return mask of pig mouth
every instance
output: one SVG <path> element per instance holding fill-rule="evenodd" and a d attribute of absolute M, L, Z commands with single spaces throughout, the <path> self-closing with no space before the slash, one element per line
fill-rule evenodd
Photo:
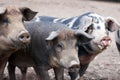
<path fill-rule="evenodd" d="M 96 43 L 99 49 L 103 50 L 104 49 L 108 48 L 111 44 L 112 40 L 111 40 L 109 37 L 105 39 L 104 37 L 100 42 Z"/>
<path fill-rule="evenodd" d="M 18 41 L 16 41 L 12 39 L 11 40 L 11 49 L 20 49 L 25 48 L 29 45 L 27 44 L 25 44 Z"/>

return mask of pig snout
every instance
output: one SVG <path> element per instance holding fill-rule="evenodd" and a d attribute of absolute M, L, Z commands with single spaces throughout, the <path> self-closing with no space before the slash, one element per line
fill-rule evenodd
<path fill-rule="evenodd" d="M 69 69 L 69 72 L 77 72 L 79 70 L 80 66 L 79 62 L 77 61 L 71 61 Z"/>
<path fill-rule="evenodd" d="M 110 45 L 112 40 L 111 39 L 109 36 L 105 36 L 107 37 L 104 37 L 101 41 L 104 46 L 109 46 Z"/>
<path fill-rule="evenodd" d="M 21 31 L 18 36 L 19 41 L 23 43 L 24 44 L 28 44 L 29 43 L 31 38 L 29 33 L 26 31 Z"/>
<path fill-rule="evenodd" d="M 71 67 L 78 67 L 79 66 L 79 62 L 77 61 L 71 61 L 70 66 Z"/>
<path fill-rule="evenodd" d="M 109 47 L 112 41 L 110 37 L 108 36 L 106 36 L 104 37 L 100 40 L 101 41 L 97 43 L 99 48 L 102 49 L 104 49 L 108 47 L 108 45 Z"/>

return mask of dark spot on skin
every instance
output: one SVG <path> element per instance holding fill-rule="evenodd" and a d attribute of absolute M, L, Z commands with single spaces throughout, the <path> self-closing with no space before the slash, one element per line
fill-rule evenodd
<path fill-rule="evenodd" d="M 97 26 L 97 29 L 100 29 L 100 26 Z"/>

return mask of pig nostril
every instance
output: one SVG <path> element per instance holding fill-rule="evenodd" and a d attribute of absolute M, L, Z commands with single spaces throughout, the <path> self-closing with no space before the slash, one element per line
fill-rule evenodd
<path fill-rule="evenodd" d="M 109 38 L 105 38 L 107 39 L 102 39 L 102 41 L 111 41 L 111 39 Z"/>
<path fill-rule="evenodd" d="M 20 39 L 23 39 L 24 37 L 25 36 L 20 36 Z"/>
<path fill-rule="evenodd" d="M 29 39 L 30 38 L 29 34 L 28 36 L 22 35 L 18 37 L 21 39 Z"/>
<path fill-rule="evenodd" d="M 30 38 L 30 36 L 25 37 L 28 38 Z"/>
<path fill-rule="evenodd" d="M 71 72 L 75 72 L 79 71 L 80 67 L 79 65 L 74 65 L 72 66 L 68 69 L 70 73 Z"/>

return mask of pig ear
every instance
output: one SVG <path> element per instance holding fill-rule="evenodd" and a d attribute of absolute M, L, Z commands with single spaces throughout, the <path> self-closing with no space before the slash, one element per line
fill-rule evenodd
<path fill-rule="evenodd" d="M 92 17 L 87 16 L 83 16 L 80 20 L 80 22 L 81 22 L 79 26 L 80 26 L 80 30 L 81 29 L 84 31 L 86 31 L 93 22 L 93 21 Z"/>
<path fill-rule="evenodd" d="M 85 43 L 91 41 L 94 37 L 81 30 L 77 30 L 75 33 L 75 35 L 77 38 L 81 43 Z"/>
<path fill-rule="evenodd" d="M 35 16 L 38 12 L 33 11 L 30 9 L 26 7 L 22 7 L 24 8 L 20 8 L 20 10 L 22 13 L 24 17 L 25 21 L 29 21 L 35 17 Z"/>
<path fill-rule="evenodd" d="M 106 21 L 107 29 L 112 32 L 118 30 L 120 27 L 120 25 L 114 18 L 110 17 L 106 17 L 105 19 Z"/>
<path fill-rule="evenodd" d="M 58 37 L 59 33 L 58 35 L 58 32 L 54 31 L 53 32 L 49 33 L 51 34 L 45 39 L 49 41 L 50 39 L 50 41 L 53 40 Z"/>
<path fill-rule="evenodd" d="M 56 39 L 58 37 L 59 33 L 55 31 L 54 31 L 52 32 L 51 32 L 49 36 L 46 38 L 46 42 L 48 46 L 52 45 L 53 44 L 52 41 Z"/>
<path fill-rule="evenodd" d="M 5 14 L 7 10 L 6 8 L 0 7 L 0 15 Z"/>

